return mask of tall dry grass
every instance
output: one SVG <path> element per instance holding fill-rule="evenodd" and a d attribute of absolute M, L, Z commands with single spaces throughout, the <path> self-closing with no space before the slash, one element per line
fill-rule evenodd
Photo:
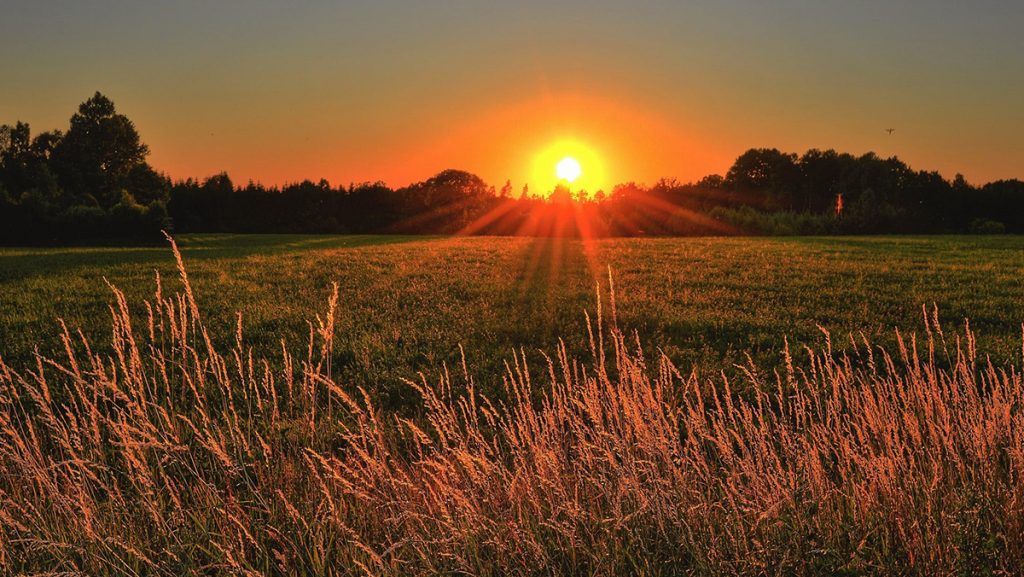
<path fill-rule="evenodd" d="M 379 412 L 366 393 L 333 381 L 329 364 L 337 293 L 330 298 L 326 316 L 311 323 L 309 345 L 297 356 L 284 345 L 274 366 L 246 347 L 240 318 L 233 350 L 216 350 L 176 249 L 183 292 L 165 295 L 158 277 L 156 295 L 134 315 L 123 294 L 113 287 L 111 349 L 97 352 L 79 335 L 62 330 L 66 356 L 15 369 L 0 362 L 0 570 L 7 574 L 166 575 L 200 574 L 467 575 L 932 575 L 1021 574 L 1024 561 L 1024 385 L 1018 368 L 995 368 L 978 355 L 969 326 L 955 337 L 926 314 L 924 342 L 901 338 L 894 354 L 853 338 L 842 353 L 834 351 L 826 333 L 821 351 L 803 350 L 775 370 L 746 366 L 739 382 L 682 373 L 665 357 L 650 367 L 637 339 L 619 330 L 613 314 L 588 320 L 591 358 L 571 359 L 563 345 L 539 368 L 517 353 L 508 362 L 502 401 L 479 395 L 466 367 L 435 382 L 408 382 L 423 397 L 422 414 L 409 419 Z"/>

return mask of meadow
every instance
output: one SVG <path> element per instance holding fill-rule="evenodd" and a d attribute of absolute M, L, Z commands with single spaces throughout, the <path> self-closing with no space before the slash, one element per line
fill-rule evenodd
<path fill-rule="evenodd" d="M 217 344 L 233 344 L 239 312 L 247 340 L 261 356 L 275 357 L 284 338 L 291 349 L 307 342 L 310 324 L 337 282 L 339 305 L 333 363 L 339 380 L 373 391 L 387 407 L 398 407 L 416 398 L 400 381 L 422 371 L 433 375 L 460 362 L 459 345 L 486 386 L 497 386 L 504 362 L 512 352 L 523 349 L 533 356 L 565 339 L 571 353 L 586 351 L 583 310 L 594 310 L 598 282 L 607 290 L 609 268 L 616 284 L 621 323 L 687 370 L 694 365 L 710 375 L 745 362 L 748 352 L 758 362 L 777 364 L 786 337 L 795 348 L 821 343 L 819 326 L 839 335 L 862 334 L 878 344 L 892 343 L 895 327 L 910 332 L 922 328 L 922 306 L 948 324 L 970 319 L 986 352 L 1003 362 L 1019 353 L 1024 270 L 1024 241 L 1019 237 L 905 237 L 609 239 L 586 243 L 559 239 L 264 235 L 195 235 L 179 239 L 205 319 Z M 54 335 L 59 318 L 97 344 L 109 343 L 111 293 L 106 281 L 124 291 L 135 313 L 154 289 L 156 271 L 170 290 L 177 287 L 174 260 L 166 245 L 138 248 L 117 247 L 0 249 L 0 357 L 13 366 L 31 363 L 34 348 L 50 356 L 62 350 Z"/>
<path fill-rule="evenodd" d="M 4 249 L 0 258 L 0 569 L 12 574 L 639 575 L 1013 575 L 1024 562 L 1024 382 L 1021 377 L 1024 240 L 1017 238 L 608 239 L 591 243 L 552 239 L 250 236 L 182 237 L 180 255 L 166 248 Z"/>

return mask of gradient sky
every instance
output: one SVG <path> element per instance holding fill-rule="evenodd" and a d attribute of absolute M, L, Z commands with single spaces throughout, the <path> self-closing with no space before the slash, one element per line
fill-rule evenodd
<path fill-rule="evenodd" d="M 553 169 L 547 159 L 571 148 L 580 158 L 590 189 L 630 180 L 650 183 L 663 176 L 687 180 L 725 171 L 739 152 L 754 146 L 801 152 L 811 147 L 899 156 L 916 168 L 963 174 L 972 182 L 1024 176 L 1024 9 L 1018 1 L 889 0 L 657 1 L 482 2 L 429 0 L 265 1 L 3 1 L 0 19 L 0 123 L 28 120 L 36 131 L 64 127 L 78 104 L 99 89 L 134 121 L 151 150 L 151 164 L 175 178 L 204 177 L 226 169 L 237 183 L 251 179 L 270 184 L 324 177 L 336 184 L 380 179 L 398 187 L 450 167 L 473 171 L 493 184 L 543 181 Z"/>

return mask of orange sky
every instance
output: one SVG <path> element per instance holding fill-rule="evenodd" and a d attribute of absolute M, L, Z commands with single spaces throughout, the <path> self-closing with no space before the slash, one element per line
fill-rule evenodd
<path fill-rule="evenodd" d="M 689 180 L 726 169 L 741 150 L 723 141 L 698 113 L 658 113 L 654 107 L 628 101 L 628 96 L 609 91 L 564 88 L 556 92 L 545 91 L 482 100 L 468 95 L 425 113 L 412 114 L 397 107 L 393 118 L 385 111 L 368 112 L 379 120 L 368 127 L 352 122 L 342 110 L 332 115 L 331 106 L 345 107 L 345 102 L 317 104 L 328 109 L 305 118 L 324 120 L 266 123 L 275 110 L 249 111 L 260 122 L 246 123 L 244 117 L 209 120 L 211 126 L 229 121 L 243 128 L 225 132 L 214 129 L 185 146 L 159 146 L 160 141 L 172 142 L 186 134 L 174 115 L 138 121 L 153 150 L 150 162 L 174 176 L 207 175 L 225 169 L 240 183 L 249 178 L 269 184 L 322 177 L 339 184 L 381 179 L 396 187 L 424 179 L 448 167 L 472 171 L 498 187 L 510 180 L 517 195 L 525 183 L 535 193 L 552 190 L 556 181 L 554 166 L 565 155 L 579 159 L 584 173 L 572 188 L 610 191 L 615 184 L 632 180 L 649 183 L 663 177 Z"/>
<path fill-rule="evenodd" d="M 974 183 L 1024 176 L 1024 34 L 1024 16 L 1013 1 L 985 0 L 968 4 L 941 0 L 866 0 L 859 2 L 700 0 L 684 3 L 665 0 L 540 2 L 370 0 L 292 3 L 182 0 L 174 3 L 119 0 L 37 2 L 10 0 L 0 21 L 0 123 L 28 120 L 36 131 L 64 127 L 77 104 L 99 89 L 135 122 L 152 151 L 151 164 L 175 178 L 204 177 L 226 170 L 238 184 L 250 179 L 269 184 L 324 177 L 336 184 L 380 180 L 399 187 L 449 168 L 468 169 L 498 187 L 510 178 L 517 193 L 527 181 L 535 193 L 552 186 L 554 165 L 562 150 L 582 156 L 583 177 L 576 186 L 593 190 L 625 181 L 651 183 L 663 177 L 687 181 L 726 171 L 734 158 L 750 147 L 774 147 L 798 153 L 813 148 L 898 156 L 916 168 L 963 174 Z"/>
<path fill-rule="evenodd" d="M 667 167 L 674 167 L 675 173 L 687 177 L 699 175 L 708 167 L 727 166 L 734 156 L 732 151 L 716 150 L 713 143 L 700 141 L 674 120 L 654 117 L 622 103 L 579 94 L 542 95 L 522 102 L 485 108 L 473 117 L 460 119 L 457 126 L 445 133 L 409 143 L 397 149 L 396 157 L 382 161 L 379 173 L 393 175 L 399 182 L 418 178 L 448 164 L 476 172 L 498 186 L 511 178 L 518 193 L 523 183 L 529 183 L 533 192 L 552 190 L 556 181 L 554 167 L 561 158 L 571 155 L 581 163 L 584 172 L 573 188 L 610 191 L 614 184 L 633 179 L 653 179 Z"/>

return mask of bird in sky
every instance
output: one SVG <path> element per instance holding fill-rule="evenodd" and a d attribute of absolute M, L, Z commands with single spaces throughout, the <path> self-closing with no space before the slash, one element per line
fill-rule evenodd
<path fill-rule="evenodd" d="M 891 137 L 895 130 L 894 128 L 893 128 L 887 128 L 886 131 Z"/>

